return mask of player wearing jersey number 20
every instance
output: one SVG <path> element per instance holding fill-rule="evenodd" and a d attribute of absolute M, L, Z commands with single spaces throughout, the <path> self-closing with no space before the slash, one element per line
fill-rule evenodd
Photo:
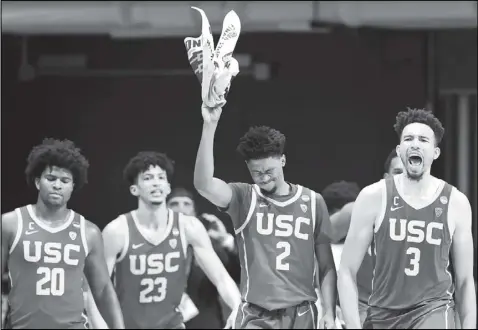
<path fill-rule="evenodd" d="M 123 320 L 118 301 L 108 274 L 104 258 L 102 237 L 99 228 L 66 206 L 74 189 L 80 188 L 87 180 L 88 162 L 71 141 L 63 140 L 45 139 L 42 144 L 33 148 L 28 158 L 26 173 L 28 182 L 38 190 L 38 196 L 36 204 L 24 206 L 2 215 L 2 257 L 1 270 L 3 275 L 7 261 L 11 284 L 11 288 L 8 299 L 10 307 L 9 324 L 15 329 L 36 328 L 85 329 L 83 286 L 83 278 L 85 274 L 91 289 L 91 292 L 109 327 L 119 329 L 124 328 Z"/>

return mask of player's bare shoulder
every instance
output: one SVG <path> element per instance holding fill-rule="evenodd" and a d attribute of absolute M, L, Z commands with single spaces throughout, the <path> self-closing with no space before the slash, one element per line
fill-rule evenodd
<path fill-rule="evenodd" d="M 90 251 L 99 245 L 102 241 L 101 231 L 97 225 L 90 221 L 86 219 L 84 219 L 85 225 L 85 235 L 87 246 L 88 252 Z"/>
<path fill-rule="evenodd" d="M 2 238 L 5 238 L 5 235 L 15 235 L 17 230 L 18 224 L 18 217 L 16 211 L 13 211 L 2 214 Z"/>
<path fill-rule="evenodd" d="M 105 246 L 111 245 L 110 247 L 114 249 L 119 248 L 117 249 L 122 249 L 129 233 L 128 223 L 125 215 L 121 215 L 116 218 L 107 224 L 103 230 L 102 235 L 105 242 Z"/>
<path fill-rule="evenodd" d="M 367 221 L 375 222 L 375 220 L 380 217 L 378 216 L 385 211 L 386 187 L 385 180 L 383 179 L 379 181 L 367 186 L 362 189 L 353 205 L 352 218 L 353 219 L 357 217 L 357 215 L 362 219 L 367 219 Z"/>
<path fill-rule="evenodd" d="M 461 226 L 467 227 L 471 229 L 471 224 L 472 216 L 471 205 L 467 196 L 462 192 L 455 187 L 453 187 L 451 191 L 450 196 L 448 215 L 448 219 L 449 225 L 452 229 L 451 232 L 454 232 L 454 227 L 463 225 Z"/>
<path fill-rule="evenodd" d="M 2 246 L 10 248 L 10 247 L 13 242 L 19 228 L 19 219 L 16 211 L 13 211 L 2 214 L 2 227 L 1 231 L 2 239 Z"/>
<path fill-rule="evenodd" d="M 178 220 L 180 225 L 184 230 L 185 238 L 189 244 L 194 245 L 203 238 L 208 236 L 206 229 L 199 219 L 193 216 L 189 216 L 187 215 L 181 214 Z"/>

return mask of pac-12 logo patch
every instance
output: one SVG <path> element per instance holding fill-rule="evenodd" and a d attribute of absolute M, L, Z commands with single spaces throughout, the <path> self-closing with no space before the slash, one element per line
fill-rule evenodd
<path fill-rule="evenodd" d="M 170 238 L 169 243 L 171 247 L 171 248 L 175 249 L 177 245 L 177 239 L 171 239 Z"/>
<path fill-rule="evenodd" d="M 300 204 L 300 206 L 303 212 L 306 212 L 308 208 L 307 209 L 307 205 L 303 204 Z"/>
<path fill-rule="evenodd" d="M 71 231 L 69 233 L 69 237 L 73 240 L 75 240 L 77 236 L 77 234 L 75 232 Z"/>
<path fill-rule="evenodd" d="M 443 212 L 443 209 L 441 208 L 437 208 L 439 207 L 435 208 L 435 214 L 437 218 L 441 216 Z"/>

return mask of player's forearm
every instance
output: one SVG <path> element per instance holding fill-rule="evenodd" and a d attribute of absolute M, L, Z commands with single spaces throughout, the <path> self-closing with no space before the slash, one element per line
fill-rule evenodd
<path fill-rule="evenodd" d="M 112 284 L 108 284 L 99 296 L 95 297 L 95 301 L 99 311 L 100 311 L 101 315 L 106 322 L 110 329 L 125 329 L 121 308 Z"/>
<path fill-rule="evenodd" d="M 353 275 L 350 270 L 342 268 L 338 273 L 338 279 L 337 283 L 338 291 L 341 307 L 345 322 L 348 328 L 357 329 L 361 329 L 361 325 L 358 306 L 358 295 L 356 281 L 356 275 Z"/>
<path fill-rule="evenodd" d="M 213 153 L 214 137 L 217 126 L 217 124 L 205 123 L 204 122 L 203 127 L 202 135 L 197 155 L 195 167 L 194 172 L 194 184 L 195 188 L 199 191 L 206 188 L 209 182 L 213 179 L 214 171 L 214 160 Z"/>
<path fill-rule="evenodd" d="M 97 307 L 93 297 L 90 291 L 88 291 L 87 295 L 88 295 L 86 303 L 86 310 L 88 318 L 88 320 L 90 324 L 90 328 L 95 329 L 108 329 L 108 327 L 106 323 L 102 317 Z"/>
<path fill-rule="evenodd" d="M 231 277 L 227 274 L 227 275 L 217 283 L 217 291 L 221 297 L 231 310 L 234 310 L 241 302 L 241 297 L 240 292 L 236 284 Z"/>
<path fill-rule="evenodd" d="M 476 329 L 476 316 L 477 318 L 476 309 L 476 293 L 473 279 L 467 280 L 462 284 L 457 286 L 456 295 L 458 311 L 462 325 L 462 329 Z"/>
<path fill-rule="evenodd" d="M 337 292 L 337 277 L 336 270 L 334 265 L 329 265 L 327 268 L 321 271 L 320 278 L 322 279 L 320 288 L 322 293 L 323 301 L 324 313 L 331 315 L 335 319 L 336 312 Z"/>

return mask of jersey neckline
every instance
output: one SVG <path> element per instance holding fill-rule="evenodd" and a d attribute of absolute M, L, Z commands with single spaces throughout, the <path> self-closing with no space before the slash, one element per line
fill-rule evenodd
<path fill-rule="evenodd" d="M 52 227 L 48 225 L 39 219 L 37 217 L 33 209 L 33 205 L 29 204 L 26 208 L 28 213 L 34 222 L 41 228 L 48 232 L 53 233 L 57 233 L 69 227 L 72 222 L 73 221 L 75 212 L 74 211 L 70 209 L 67 217 L 67 221 L 62 224 L 61 226 L 57 227 Z"/>
<path fill-rule="evenodd" d="M 265 196 L 261 191 L 258 185 L 254 183 L 253 188 L 260 197 L 263 198 L 279 207 L 284 207 L 293 203 L 294 202 L 299 198 L 302 193 L 303 187 L 300 185 L 295 185 L 297 186 L 297 190 L 295 194 L 290 198 L 284 201 L 278 201 L 270 197 Z M 290 184 L 292 189 L 293 185 L 291 184 Z"/>
<path fill-rule="evenodd" d="M 438 179 L 439 183 L 435 193 L 430 198 L 430 199 L 425 202 L 424 202 L 423 206 L 415 206 L 407 200 L 409 198 L 405 198 L 401 192 L 402 188 L 401 186 L 399 190 L 398 181 L 398 175 L 397 175 L 392 178 L 395 188 L 396 191 L 399 196 L 408 206 L 417 211 L 425 208 L 433 204 L 441 193 L 443 192 L 445 185 L 445 181 Z"/>
<path fill-rule="evenodd" d="M 167 224 L 162 236 L 156 241 L 152 241 L 146 237 L 146 236 L 143 229 L 139 223 L 139 219 L 138 219 L 136 210 L 133 210 L 131 213 L 132 218 L 135 226 L 138 232 L 142 237 L 145 241 L 154 246 L 159 246 L 169 235 L 172 229 L 173 225 L 173 218 L 174 212 L 170 209 L 168 209 L 168 211 Z"/>

